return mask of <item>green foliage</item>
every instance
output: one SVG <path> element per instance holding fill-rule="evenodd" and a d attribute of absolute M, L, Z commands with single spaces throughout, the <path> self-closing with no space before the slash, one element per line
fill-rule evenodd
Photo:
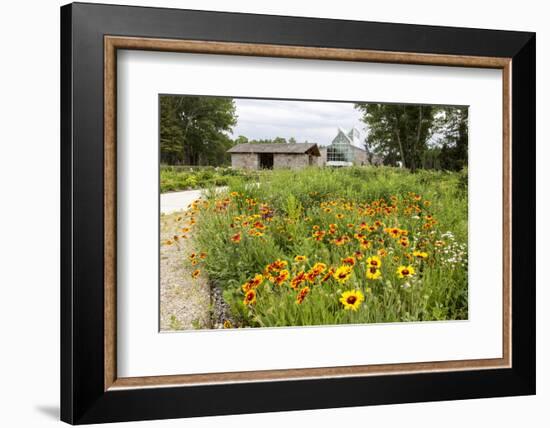
<path fill-rule="evenodd" d="M 189 96 L 161 95 L 160 100 L 160 140 L 161 162 L 169 164 L 206 165 L 220 165 L 227 164 L 230 159 L 226 152 L 234 143 L 227 134 L 237 122 L 234 99 L 219 97 Z"/>
<path fill-rule="evenodd" d="M 176 166 L 163 166 L 160 170 L 160 187 L 161 193 L 176 191 L 195 189 L 200 189 L 212 187 L 225 186 L 229 184 L 231 177 L 244 177 L 249 179 L 253 179 L 258 176 L 261 172 L 253 171 L 235 170 L 228 167 L 208 167 Z"/>
<path fill-rule="evenodd" d="M 183 328 L 182 323 L 178 320 L 176 316 L 172 314 L 170 317 L 170 330 L 182 330 Z"/>
<path fill-rule="evenodd" d="M 193 214 L 197 219 L 195 237 L 198 248 L 208 254 L 203 266 L 210 279 L 223 289 L 224 298 L 231 308 L 234 319 L 242 326 L 275 326 L 466 319 L 468 314 L 467 255 L 467 171 L 459 173 L 419 170 L 415 175 L 400 169 L 381 167 L 335 169 L 275 170 L 262 174 L 252 180 L 244 176 L 231 177 L 227 193 L 208 193 L 204 206 Z M 311 288 L 301 304 L 296 303 L 298 290 L 290 289 L 289 280 L 301 270 L 310 270 L 317 261 L 336 268 L 341 265 L 344 258 L 361 251 L 363 259 L 357 261 L 349 280 L 343 285 L 331 277 L 325 282 L 303 283 Z M 265 273 L 266 266 L 278 259 L 285 261 L 291 276 L 281 286 L 265 280 L 258 289 L 256 304 L 244 305 L 241 286 L 257 274 Z M 369 237 L 372 247 L 361 248 L 354 237 L 361 223 L 373 224 L 375 219 L 382 219 L 386 227 L 397 227 L 408 231 L 409 247 L 403 249 L 380 227 Z M 366 279 L 366 258 L 383 247 L 390 253 L 383 260 L 380 279 Z M 361 290 L 366 299 L 358 311 L 344 310 L 338 299 L 345 290 Z M 381 200 L 399 207 L 390 215 L 368 215 L 360 208 Z M 319 241 L 312 237 L 314 224 L 326 231 L 329 224 L 336 224 L 338 235 Z M 396 267 L 413 263 L 418 273 L 409 280 L 396 277 Z M 411 254 L 417 248 L 430 254 L 425 260 L 410 260 Z M 342 233 L 350 236 L 350 243 L 339 246 L 333 240 Z M 423 222 L 432 215 L 437 221 L 426 229 Z M 295 262 L 295 255 L 307 256 L 306 262 Z M 419 211 L 407 212 L 408 206 L 417 206 Z M 236 244 L 231 237 L 239 235 L 240 241 Z M 445 243 L 443 247 L 437 246 L 439 241 Z"/>
<path fill-rule="evenodd" d="M 442 169 L 458 171 L 468 166 L 468 107 L 443 107 L 439 109 L 440 113 L 436 119 L 435 124 L 435 130 L 440 136 L 436 143 L 441 146 L 440 161 Z"/>
<path fill-rule="evenodd" d="M 355 107 L 363 114 L 362 120 L 368 126 L 369 132 L 366 142 L 369 152 L 382 158 L 387 165 L 396 165 L 398 161 L 405 167 L 414 172 L 419 168 L 441 169 L 457 171 L 467 165 L 468 153 L 468 107 L 438 107 L 426 105 L 386 104 L 356 103 Z"/>

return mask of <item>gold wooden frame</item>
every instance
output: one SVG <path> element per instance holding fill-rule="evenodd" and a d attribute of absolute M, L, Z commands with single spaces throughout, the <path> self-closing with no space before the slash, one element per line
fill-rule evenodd
<path fill-rule="evenodd" d="M 511 208 L 511 58 L 506 58 L 390 52 L 360 50 L 220 42 L 105 36 L 104 41 L 104 331 L 104 391 L 112 389 L 207 384 L 343 377 L 482 369 L 509 368 L 511 363 Z M 408 64 L 471 67 L 501 69 L 503 85 L 503 271 L 503 358 L 394 364 L 274 370 L 121 378 L 116 373 L 116 154 L 116 53 L 118 49 L 271 57 Z"/>

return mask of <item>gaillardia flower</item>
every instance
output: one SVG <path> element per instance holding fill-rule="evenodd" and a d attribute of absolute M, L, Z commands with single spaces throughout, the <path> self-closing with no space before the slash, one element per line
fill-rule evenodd
<path fill-rule="evenodd" d="M 412 276 L 415 274 L 415 270 L 413 266 L 409 265 L 410 266 L 404 266 L 402 265 L 398 267 L 396 272 L 398 277 L 401 278 L 407 278 Z"/>
<path fill-rule="evenodd" d="M 381 275 L 381 271 L 380 269 L 373 266 L 368 266 L 366 272 L 366 277 L 373 280 L 378 279 Z"/>
<path fill-rule="evenodd" d="M 345 310 L 350 310 L 357 311 L 361 304 L 364 300 L 364 294 L 359 290 L 351 290 L 343 292 L 341 296 L 340 301 L 343 305 Z"/>
<path fill-rule="evenodd" d="M 413 256 L 419 259 L 426 259 L 428 257 L 428 253 L 426 252 L 418 251 L 414 251 L 413 254 Z"/>
<path fill-rule="evenodd" d="M 338 267 L 334 273 L 333 272 L 333 276 L 339 283 L 344 284 L 350 277 L 352 273 L 352 267 L 347 265 L 343 265 L 339 267 Z"/>
<path fill-rule="evenodd" d="M 243 302 L 244 305 L 248 305 L 255 304 L 256 302 L 256 294 L 255 290 L 248 290 L 250 291 L 246 292 Z"/>
<path fill-rule="evenodd" d="M 307 286 L 304 286 L 299 292 L 296 298 L 296 304 L 301 304 L 304 300 L 305 298 L 308 294 L 310 290 L 311 289 Z"/>
<path fill-rule="evenodd" d="M 378 256 L 372 256 L 367 258 L 367 264 L 369 267 L 380 268 L 382 263 L 380 257 Z"/>

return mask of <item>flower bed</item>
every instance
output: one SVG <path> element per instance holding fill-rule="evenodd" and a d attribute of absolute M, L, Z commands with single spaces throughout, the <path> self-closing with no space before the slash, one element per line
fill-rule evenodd
<path fill-rule="evenodd" d="M 411 174 L 402 170 L 387 168 L 311 169 L 299 171 L 273 171 L 260 177 L 259 185 L 251 186 L 245 177 L 231 180 L 227 193 L 211 193 L 195 203 L 182 219 L 182 233 L 192 227 L 200 251 L 187 257 L 196 278 L 203 270 L 224 290 L 223 297 L 231 307 L 234 323 L 227 323 L 226 327 L 260 327 L 466 319 L 468 315 L 467 258 L 467 195 L 462 174 L 428 171 Z"/>

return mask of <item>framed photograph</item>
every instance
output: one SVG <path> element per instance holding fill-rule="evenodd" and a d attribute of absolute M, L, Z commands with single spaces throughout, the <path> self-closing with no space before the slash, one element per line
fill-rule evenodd
<path fill-rule="evenodd" d="M 75 424 L 535 394 L 535 37 L 534 33 L 75 3 L 61 7 L 61 189 L 62 193 L 61 372 L 61 420 Z"/>

